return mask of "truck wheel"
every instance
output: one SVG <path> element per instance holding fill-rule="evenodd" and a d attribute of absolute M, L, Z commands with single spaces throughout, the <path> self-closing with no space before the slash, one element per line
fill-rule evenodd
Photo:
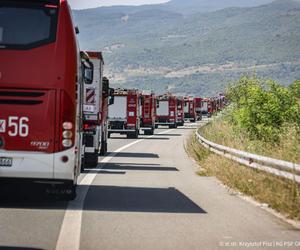
<path fill-rule="evenodd" d="M 96 168 L 98 164 L 98 153 L 88 153 L 90 154 L 85 154 L 84 157 L 84 168 Z"/>
<path fill-rule="evenodd" d="M 158 125 L 155 125 L 155 129 L 159 128 L 158 127 Z"/>
<path fill-rule="evenodd" d="M 85 169 L 85 163 L 84 156 L 81 160 L 81 173 L 83 173 Z"/>
<path fill-rule="evenodd" d="M 154 135 L 154 132 L 155 128 L 153 126 L 149 132 L 149 135 Z"/>
<path fill-rule="evenodd" d="M 133 138 L 138 138 L 139 134 L 139 130 L 138 129 L 134 132 L 136 133 L 133 133 Z"/>
<path fill-rule="evenodd" d="M 104 156 L 107 152 L 107 141 L 101 141 L 101 143 L 100 156 Z"/>

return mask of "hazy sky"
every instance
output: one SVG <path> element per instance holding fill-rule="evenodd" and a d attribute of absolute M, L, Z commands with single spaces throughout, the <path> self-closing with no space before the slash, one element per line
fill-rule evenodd
<path fill-rule="evenodd" d="M 69 2 L 72 8 L 75 9 L 81 9 L 92 8 L 102 6 L 122 5 L 137 5 L 150 4 L 154 4 L 167 2 L 170 0 L 69 0 Z"/>

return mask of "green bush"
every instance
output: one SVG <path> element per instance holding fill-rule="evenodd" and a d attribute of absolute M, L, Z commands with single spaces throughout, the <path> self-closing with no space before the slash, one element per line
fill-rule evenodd
<path fill-rule="evenodd" d="M 280 134 L 282 134 L 287 126 L 295 126 L 300 133 L 300 104 L 298 99 L 300 91 L 300 81 L 297 81 L 288 88 L 282 86 L 272 80 L 265 80 L 259 79 L 255 76 L 243 76 L 236 82 L 229 85 L 227 92 L 228 97 L 232 104 L 231 115 L 231 121 L 241 128 L 247 131 L 251 138 L 271 142 L 279 142 Z"/>

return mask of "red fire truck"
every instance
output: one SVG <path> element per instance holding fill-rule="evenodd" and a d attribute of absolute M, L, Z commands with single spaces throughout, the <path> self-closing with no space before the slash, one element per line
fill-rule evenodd
<path fill-rule="evenodd" d="M 190 121 L 191 122 L 195 122 L 196 120 L 196 114 L 194 98 L 190 97 L 185 97 L 184 100 L 184 115 L 185 119 Z"/>
<path fill-rule="evenodd" d="M 156 121 L 156 125 L 154 126 L 158 127 L 159 125 L 168 126 L 170 127 L 168 128 L 177 128 L 177 98 L 168 92 L 167 94 L 161 95 L 157 97 L 157 106 Z"/>
<path fill-rule="evenodd" d="M 138 90 L 134 89 L 129 90 L 125 89 L 116 89 L 114 92 L 114 104 L 109 107 L 109 130 L 108 134 L 109 138 L 112 133 L 126 134 L 128 138 L 138 138 L 140 128 L 141 114 L 141 100 L 142 102 L 141 94 Z"/>
<path fill-rule="evenodd" d="M 197 117 L 198 122 L 199 121 L 202 120 L 202 101 L 203 99 L 199 97 L 196 97 L 195 99 L 194 97 L 195 109 Z"/>
<path fill-rule="evenodd" d="M 154 133 L 155 128 L 156 110 L 156 98 L 154 93 L 153 92 L 149 93 L 144 92 L 142 95 L 142 109 L 141 126 L 142 130 L 144 130 L 145 135 L 153 135 Z"/>
<path fill-rule="evenodd" d="M 84 82 L 83 101 L 83 142 L 84 148 L 83 163 L 83 167 L 96 167 L 98 163 L 98 158 L 99 154 L 104 155 L 107 151 L 108 126 L 107 115 L 108 102 L 109 90 L 109 83 L 108 79 L 103 77 L 103 71 L 104 61 L 101 52 L 90 52 L 83 53 L 93 64 L 93 82 Z"/>
<path fill-rule="evenodd" d="M 0 176 L 1 180 L 9 183 L 15 180 L 19 183 L 23 181 L 43 183 L 59 192 L 67 199 L 75 199 L 77 178 L 81 168 L 81 116 L 82 72 L 86 81 L 91 81 L 91 65 L 88 61 L 84 63 L 84 69 L 81 68 L 80 57 L 70 11 L 67 1 L 61 0 L 27 1 L 23 0 L 17 1 L 6 0 L 1 2 L 0 27 L 0 145 Z"/>
<path fill-rule="evenodd" d="M 184 126 L 184 98 L 182 97 L 177 97 L 177 126 Z"/>
<path fill-rule="evenodd" d="M 208 116 L 206 117 L 211 117 L 212 113 L 212 103 L 210 98 L 204 98 L 202 102 L 202 106 L 201 111 L 202 109 L 202 114 Z"/>

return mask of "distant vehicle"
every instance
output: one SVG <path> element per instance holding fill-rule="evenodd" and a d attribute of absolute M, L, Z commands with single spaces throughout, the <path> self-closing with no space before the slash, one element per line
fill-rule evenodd
<path fill-rule="evenodd" d="M 208 117 L 210 117 L 212 113 L 211 110 L 211 102 L 209 98 L 204 98 L 202 102 L 202 106 L 201 111 L 202 111 L 202 115 L 204 115 Z"/>
<path fill-rule="evenodd" d="M 190 97 L 185 97 L 184 100 L 184 114 L 185 120 L 187 120 L 191 122 L 195 122 L 196 120 L 196 112 L 194 98 Z"/>
<path fill-rule="evenodd" d="M 127 138 L 138 138 L 139 134 L 141 119 L 141 103 L 142 101 L 141 94 L 138 90 L 132 89 L 129 90 L 125 89 L 116 89 L 114 93 L 114 104 L 109 107 L 109 127 L 108 134 L 109 136 L 114 133 L 125 134 L 127 135 Z"/>
<path fill-rule="evenodd" d="M 184 98 L 182 97 L 177 97 L 177 126 L 184 126 Z"/>
<path fill-rule="evenodd" d="M 177 128 L 177 98 L 168 92 L 167 94 L 163 95 L 157 97 L 157 108 L 156 121 L 156 125 L 154 126 L 158 127 L 160 125 L 165 126 L 169 126 L 169 128 Z"/>
<path fill-rule="evenodd" d="M 52 0 L 42 1 L 17 1 L 7 0 L 1 1 L 0 30 L 0 67 L 1 71 L 0 86 L 0 172 L 1 182 L 5 181 L 9 183 L 15 180 L 19 183 L 23 181 L 45 184 L 57 193 L 57 191 L 67 199 L 74 199 L 76 195 L 76 186 L 81 167 L 81 141 L 82 117 L 80 100 L 82 100 L 82 81 L 92 82 L 91 65 L 87 60 L 82 65 L 77 43 L 76 36 L 69 7 L 67 1 Z"/>
<path fill-rule="evenodd" d="M 84 82 L 83 101 L 83 142 L 84 148 L 83 163 L 83 167 L 96 167 L 98 163 L 98 155 L 104 155 L 107 151 L 108 125 L 107 115 L 108 104 L 108 98 L 110 94 L 109 85 L 108 79 L 103 77 L 103 73 L 104 61 L 101 52 L 95 52 L 89 51 L 84 53 L 88 59 L 93 63 L 93 82 Z"/>
<path fill-rule="evenodd" d="M 156 110 L 156 98 L 154 93 L 152 92 L 150 93 L 146 93 L 146 92 L 142 94 L 142 110 L 141 125 L 141 129 L 144 130 L 145 135 L 153 135 L 154 133 L 155 128 Z"/>
<path fill-rule="evenodd" d="M 199 97 L 196 97 L 194 98 L 195 108 L 197 119 L 198 121 L 202 120 L 202 101 L 203 99 Z"/>

